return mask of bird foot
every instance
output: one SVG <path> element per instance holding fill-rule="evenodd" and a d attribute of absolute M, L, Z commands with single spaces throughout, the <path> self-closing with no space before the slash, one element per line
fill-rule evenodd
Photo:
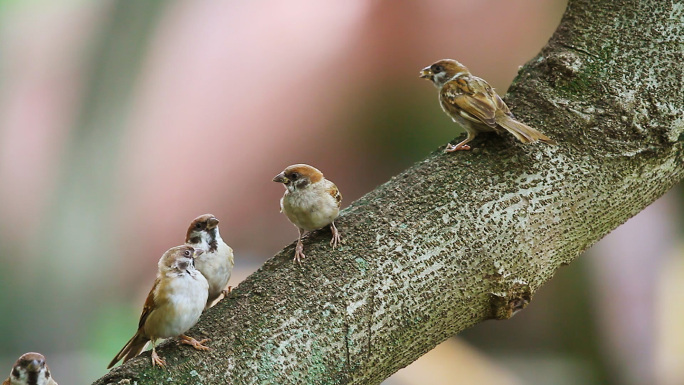
<path fill-rule="evenodd" d="M 232 286 L 227 286 L 227 288 L 221 291 L 221 295 L 222 294 L 224 298 L 229 294 L 232 292 Z"/>
<path fill-rule="evenodd" d="M 301 259 L 303 259 L 306 257 L 304 253 L 301 251 L 296 251 L 295 255 L 293 259 L 293 263 L 298 263 L 300 266 L 301 264 Z"/>
<path fill-rule="evenodd" d="M 333 250 L 337 247 L 341 240 L 341 235 L 339 231 L 337 229 L 334 224 L 332 224 L 331 225 L 332 237 L 330 243 L 331 247 L 332 245 Z"/>
<path fill-rule="evenodd" d="M 471 148 L 470 146 L 466 144 L 462 144 L 454 145 L 449 144 L 445 150 L 445 152 L 449 153 L 452 152 L 463 150 L 470 150 Z"/>
<path fill-rule="evenodd" d="M 166 362 L 160 357 L 158 355 L 155 350 L 153 350 L 151 356 L 152 366 L 158 366 L 162 368 L 163 368 L 166 366 Z"/>
<path fill-rule="evenodd" d="M 191 337 L 185 335 L 181 335 L 180 340 L 181 344 L 184 344 L 192 346 L 195 350 L 203 351 L 207 351 L 211 349 L 207 346 L 203 345 L 205 343 L 210 341 L 210 339 L 204 339 L 200 341 L 198 341 L 195 339 Z"/>

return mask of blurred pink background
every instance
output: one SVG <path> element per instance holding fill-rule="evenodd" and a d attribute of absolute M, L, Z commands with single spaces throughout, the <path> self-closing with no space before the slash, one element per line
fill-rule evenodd
<path fill-rule="evenodd" d="M 270 180 L 288 164 L 304 162 L 318 167 L 341 188 L 343 207 L 461 133 L 440 110 L 434 86 L 418 78 L 418 70 L 440 58 L 457 58 L 503 93 L 521 65 L 533 57 L 550 37 L 564 12 L 565 1 L 520 0 L 515 2 L 430 0 L 421 2 L 360 1 L 323 3 L 303 0 L 248 2 L 177 1 L 173 2 L 25 2 L 0 0 L 0 262 L 0 332 L 6 338 L 0 352 L 0 375 L 24 351 L 43 351 L 59 383 L 88 383 L 105 373 L 106 364 L 134 332 L 143 301 L 153 281 L 158 258 L 167 248 L 182 243 L 188 223 L 197 215 L 209 212 L 220 218 L 221 235 L 236 251 L 233 286 L 296 237 L 297 231 L 278 210 L 278 200 L 284 189 Z M 684 303 L 681 289 L 664 289 L 658 285 L 683 278 L 680 216 L 681 193 L 671 193 L 665 202 L 634 219 L 568 268 L 563 268 L 526 311 L 510 322 L 481 324 L 431 353 L 433 362 L 450 362 L 454 369 L 429 383 L 453 384 L 466 371 L 479 383 L 548 383 L 548 377 L 558 378 L 557 384 L 683 384 L 684 374 L 675 363 L 684 363 L 684 338 L 678 324 L 669 326 L 657 305 L 666 298 Z M 435 371 L 419 363 L 387 380 L 387 384 L 419 384 Z M 528 373 L 542 367 L 544 375 L 533 379 Z M 639 250 L 629 246 L 635 242 L 654 246 Z"/>

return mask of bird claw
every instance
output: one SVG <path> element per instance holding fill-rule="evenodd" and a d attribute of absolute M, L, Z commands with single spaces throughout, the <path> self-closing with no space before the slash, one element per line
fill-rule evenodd
<path fill-rule="evenodd" d="M 301 259 L 303 259 L 306 257 L 302 250 L 297 250 L 293 259 L 293 263 L 298 263 L 300 266 L 301 264 Z"/>
<path fill-rule="evenodd" d="M 468 145 L 467 144 L 451 145 L 450 143 L 444 151 L 448 153 L 453 152 L 461 150 L 469 150 L 472 148 Z"/>
<path fill-rule="evenodd" d="M 301 259 L 303 259 L 307 256 L 303 253 L 303 244 L 301 241 L 301 237 L 296 245 L 296 249 L 293 261 L 293 263 L 297 263 L 301 265 Z"/>
<path fill-rule="evenodd" d="M 155 350 L 153 350 L 151 355 L 152 365 L 153 367 L 156 366 L 163 368 L 166 366 L 166 362 L 160 357 L 158 355 Z"/>
<path fill-rule="evenodd" d="M 227 289 L 222 290 L 221 293 L 222 294 L 224 298 L 228 296 L 232 291 L 232 286 L 228 286 Z"/>
<path fill-rule="evenodd" d="M 337 229 L 334 224 L 332 224 L 331 225 L 332 237 L 330 242 L 330 246 L 332 246 L 333 250 L 337 247 L 341 240 L 341 235 L 339 231 Z"/>
<path fill-rule="evenodd" d="M 203 351 L 207 351 L 211 349 L 207 346 L 203 345 L 205 343 L 210 341 L 210 339 L 204 339 L 200 341 L 198 341 L 195 339 L 191 337 L 185 335 L 181 335 L 180 340 L 181 344 L 184 344 L 192 346 L 195 350 Z"/>

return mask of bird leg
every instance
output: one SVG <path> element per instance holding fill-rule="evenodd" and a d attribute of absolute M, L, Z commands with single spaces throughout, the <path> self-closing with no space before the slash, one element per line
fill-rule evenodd
<path fill-rule="evenodd" d="M 299 235 L 296 247 L 295 255 L 293 261 L 293 263 L 298 262 L 301 266 L 301 259 L 305 258 L 306 257 L 303 252 L 302 234 L 302 230 L 298 228 L 299 234 Z"/>
<path fill-rule="evenodd" d="M 162 368 L 166 366 L 166 362 L 160 357 L 158 355 L 156 352 L 155 340 L 153 338 L 152 343 L 152 348 L 151 359 L 153 367 L 156 366 L 162 367 Z"/>
<path fill-rule="evenodd" d="M 445 152 L 453 152 L 461 150 L 470 150 L 471 148 L 467 143 L 471 141 L 476 137 L 476 133 L 472 133 L 470 130 L 466 130 L 467 132 L 467 138 L 461 142 L 456 145 L 449 144 L 445 150 Z"/>
<path fill-rule="evenodd" d="M 227 286 L 227 288 L 221 291 L 221 294 L 223 294 L 224 298 L 229 294 L 232 292 L 232 286 Z"/>
<path fill-rule="evenodd" d="M 330 228 L 332 232 L 332 238 L 330 242 L 331 247 L 332 245 L 333 250 L 337 247 L 341 239 L 341 237 L 340 233 L 337 229 L 333 221 L 330 226 Z"/>
<path fill-rule="evenodd" d="M 198 341 L 195 339 L 184 334 L 183 334 L 179 336 L 181 344 L 184 344 L 192 346 L 195 350 L 203 351 L 207 351 L 211 349 L 203 344 L 211 340 L 209 339 L 204 339 L 200 341 Z"/>

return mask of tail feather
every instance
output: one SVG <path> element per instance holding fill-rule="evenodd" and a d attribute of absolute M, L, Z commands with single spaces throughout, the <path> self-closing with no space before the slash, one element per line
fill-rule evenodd
<path fill-rule="evenodd" d="M 127 343 L 115 357 L 110 363 L 107 368 L 108 370 L 115 365 L 119 361 L 123 359 L 123 363 L 137 356 L 142 352 L 149 341 L 148 338 L 136 333 Z"/>
<path fill-rule="evenodd" d="M 496 123 L 500 126 L 504 128 L 509 132 L 514 135 L 517 139 L 523 143 L 532 143 L 537 141 L 541 141 L 548 144 L 556 145 L 556 142 L 535 129 L 522 123 L 507 115 L 498 115 L 496 118 Z"/>

